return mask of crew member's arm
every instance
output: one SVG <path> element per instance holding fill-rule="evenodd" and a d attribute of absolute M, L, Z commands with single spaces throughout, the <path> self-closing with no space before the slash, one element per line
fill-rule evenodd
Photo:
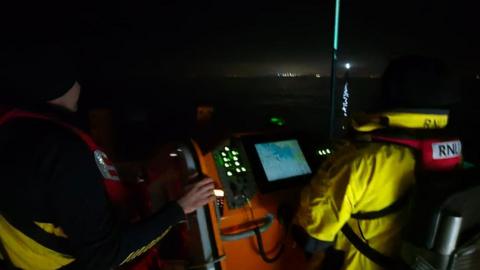
<path fill-rule="evenodd" d="M 68 139 L 59 144 L 57 166 L 54 173 L 55 186 L 51 195 L 57 221 L 68 237 L 74 252 L 75 262 L 66 268 L 74 268 L 78 265 L 85 269 L 107 269 L 130 260 L 145 252 L 150 247 L 154 245 L 169 228 L 184 219 L 185 214 L 193 211 L 206 203 L 211 199 L 213 186 L 209 180 L 201 181 L 195 186 L 182 198 L 177 202 L 171 202 L 147 220 L 127 227 L 120 227 L 113 214 L 112 207 L 107 197 L 106 192 L 103 186 L 101 177 L 92 153 L 80 142 Z"/>

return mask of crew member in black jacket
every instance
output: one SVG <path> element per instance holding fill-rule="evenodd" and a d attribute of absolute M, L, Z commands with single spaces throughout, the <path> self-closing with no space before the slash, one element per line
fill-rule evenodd
<path fill-rule="evenodd" d="M 0 264 L 11 268 L 32 269 L 109 269 L 129 262 L 145 253 L 165 235 L 169 228 L 183 220 L 186 215 L 208 203 L 213 197 L 213 181 L 207 178 L 194 184 L 179 200 L 170 203 L 147 220 L 127 226 L 120 225 L 113 213 L 112 205 L 121 192 L 122 187 L 115 168 L 90 136 L 77 127 L 74 115 L 81 89 L 69 62 L 57 51 L 49 50 L 32 52 L 27 50 L 10 54 L 4 63 L 7 67 L 1 76 L 0 103 L 16 106 L 2 108 L 0 112 Z"/>

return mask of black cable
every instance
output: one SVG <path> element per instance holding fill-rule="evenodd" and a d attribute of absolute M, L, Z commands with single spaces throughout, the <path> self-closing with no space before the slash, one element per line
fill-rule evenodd
<path fill-rule="evenodd" d="M 255 234 L 260 255 L 263 261 L 267 262 L 268 263 L 273 263 L 278 260 L 283 253 L 284 251 L 285 245 L 285 241 L 282 241 L 280 248 L 278 252 L 273 258 L 269 258 L 266 253 L 264 248 L 262 234 L 259 227 L 256 227 L 253 229 Z M 249 199 L 244 194 L 244 198 L 245 198 L 250 211 L 252 216 L 252 220 L 255 220 L 255 218 L 252 205 Z M 287 236 L 289 230 L 286 230 L 285 237 Z"/>
<path fill-rule="evenodd" d="M 261 233 L 259 228 L 257 226 L 254 230 L 258 246 L 261 257 L 264 261 L 268 263 L 272 263 L 278 260 L 283 253 L 284 251 L 285 245 L 286 244 L 282 243 L 278 252 L 273 258 L 269 258 L 266 253 L 264 249 L 263 241 Z"/>

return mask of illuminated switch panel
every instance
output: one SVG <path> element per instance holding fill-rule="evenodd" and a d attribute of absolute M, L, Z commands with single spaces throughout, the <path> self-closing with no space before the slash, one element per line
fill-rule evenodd
<path fill-rule="evenodd" d="M 319 149 L 317 152 L 318 155 L 323 156 L 328 156 L 332 154 L 334 152 L 329 148 L 325 148 L 323 149 Z"/>
<path fill-rule="evenodd" d="M 247 203 L 247 199 L 250 199 L 256 192 L 256 184 L 254 180 L 254 176 L 251 171 L 248 159 L 239 140 L 238 142 L 233 141 L 228 145 L 222 146 L 213 152 L 217 168 L 225 193 L 225 199 L 229 208 L 238 208 L 242 207 Z"/>
<path fill-rule="evenodd" d="M 219 161 L 220 165 L 224 167 L 227 177 L 231 177 L 235 175 L 244 174 L 248 171 L 247 170 L 245 166 L 240 160 L 240 155 L 238 151 L 234 150 L 227 146 L 226 145 L 220 153 L 220 157 Z"/>

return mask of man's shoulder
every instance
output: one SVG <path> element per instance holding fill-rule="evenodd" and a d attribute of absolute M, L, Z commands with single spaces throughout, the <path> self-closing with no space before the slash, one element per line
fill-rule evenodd
<path fill-rule="evenodd" d="M 414 160 L 414 155 L 413 150 L 405 146 L 394 144 L 372 142 L 364 143 L 357 143 L 355 142 L 344 145 L 332 158 L 327 164 L 328 167 L 341 167 L 348 166 L 352 171 L 370 170 L 381 164 L 389 163 L 393 161 L 401 162 L 406 161 L 410 162 Z"/>
<path fill-rule="evenodd" d="M 366 159 L 386 159 L 410 153 L 413 153 L 413 149 L 409 148 L 409 147 L 397 144 L 390 143 L 376 142 L 365 143 L 360 145 L 356 147 L 356 151 L 352 153 L 355 157 L 355 159 L 359 160 Z"/>
<path fill-rule="evenodd" d="M 80 137 L 71 130 L 55 122 L 47 120 L 27 118 L 21 118 L 5 123 L 0 132 L 6 143 L 31 145 L 46 146 L 70 147 L 88 150 L 85 144 Z"/>

